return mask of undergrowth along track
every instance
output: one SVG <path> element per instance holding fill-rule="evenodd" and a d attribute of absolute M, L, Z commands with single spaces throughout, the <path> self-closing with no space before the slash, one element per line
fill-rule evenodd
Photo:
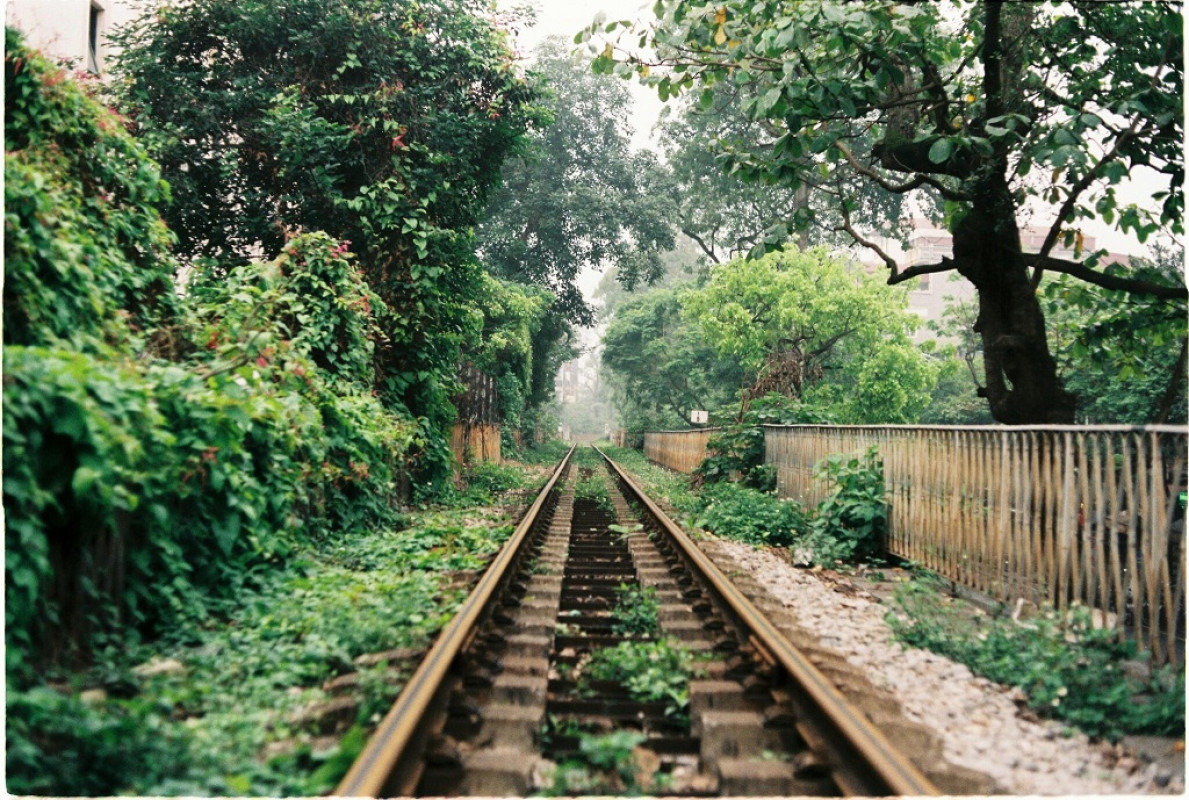
<path fill-rule="evenodd" d="M 615 463 L 572 467 L 570 451 L 454 620 L 446 628 L 334 794 L 341 795 L 483 795 L 651 793 L 694 796 L 755 794 L 936 795 L 939 790 L 858 711 Z"/>

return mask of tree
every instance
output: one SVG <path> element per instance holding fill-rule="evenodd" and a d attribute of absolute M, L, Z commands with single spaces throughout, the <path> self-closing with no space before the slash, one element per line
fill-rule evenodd
<path fill-rule="evenodd" d="M 801 252 L 789 247 L 756 259 L 737 259 L 714 270 L 706 286 L 681 297 L 684 317 L 696 323 L 720 356 L 737 359 L 753 381 L 746 394 L 756 398 L 772 392 L 803 401 L 807 405 L 849 423 L 914 422 L 927 401 L 936 376 L 910 338 L 917 319 L 908 312 L 905 295 L 830 256 L 823 247 Z"/>
<path fill-rule="evenodd" d="M 425 426 L 424 443 L 440 457 L 445 451 L 442 429 L 453 414 L 448 398 L 466 322 L 466 302 L 480 290 L 472 231 L 503 162 L 535 120 L 534 92 L 517 69 L 505 37 L 483 0 L 423 0 L 414 4 L 369 0 L 295 0 L 281 4 L 259 0 L 196 0 L 153 8 L 118 38 L 121 101 L 174 191 L 164 217 L 178 238 L 178 252 L 200 269 L 220 274 L 247 257 L 276 257 L 297 230 L 322 230 L 351 243 L 367 281 L 390 310 L 382 322 L 387 338 L 378 355 L 378 387 L 391 408 L 408 408 Z"/>
<path fill-rule="evenodd" d="M 534 71 L 549 93 L 547 104 L 553 121 L 530 137 L 521 157 L 506 164 L 500 189 L 492 201 L 489 214 L 479 232 L 484 264 L 500 277 L 546 287 L 558 296 L 557 311 L 578 325 L 593 324 L 593 311 L 585 302 L 575 280 L 583 267 L 617 266 L 619 280 L 627 287 L 655 279 L 661 272 L 660 254 L 674 245 L 667 196 L 658 186 L 659 168 L 652 154 L 630 150 L 629 97 L 623 84 L 590 73 L 566 53 L 561 41 L 553 38 L 539 47 Z"/>
<path fill-rule="evenodd" d="M 985 386 L 980 388 L 997 420 L 1011 424 L 1073 422 L 1075 399 L 1062 384 L 1036 293 L 1043 272 L 1058 272 L 1112 290 L 1185 302 L 1184 285 L 1098 270 L 1099 253 L 1080 253 L 1081 225 L 1097 218 L 1142 241 L 1158 230 L 1183 231 L 1182 107 L 1183 103 L 1182 19 L 1171 3 L 1120 2 L 916 4 L 875 0 L 758 4 L 736 0 L 660 0 L 653 27 L 616 23 L 592 27 L 578 37 L 589 39 L 620 29 L 622 39 L 593 43 L 596 70 L 638 76 L 656 87 L 662 100 L 685 91 L 700 90 L 702 99 L 724 82 L 751 87 L 743 111 L 779 131 L 769 149 L 721 149 L 722 165 L 747 180 L 766 179 L 829 197 L 840 218 L 837 227 L 881 255 L 895 284 L 926 273 L 957 271 L 976 286 L 980 303 L 976 327 L 983 341 Z M 854 176 L 891 194 L 936 196 L 945 201 L 954 257 L 904 269 L 853 223 L 856 200 L 847 181 Z M 1124 177 L 1142 169 L 1166 186 L 1154 211 L 1122 203 L 1115 190 Z M 1022 252 L 1017 219 L 1027 203 L 1047 203 L 1053 220 L 1039 253 Z M 1059 241 L 1075 247 L 1074 261 L 1052 255 Z"/>
<path fill-rule="evenodd" d="M 948 297 L 949 304 L 943 309 L 941 320 L 931 320 L 927 323 L 930 330 L 942 338 L 926 344 L 926 355 L 936 361 L 938 368 L 938 380 L 930 403 L 923 411 L 919 421 L 923 424 L 953 424 L 964 425 L 989 424 L 993 422 L 986 403 L 977 396 L 978 379 L 983 370 L 981 341 L 973 329 L 977 314 L 976 304 L 971 299 L 953 303 L 953 297 Z"/>
<path fill-rule="evenodd" d="M 1078 421 L 1089 423 L 1122 423 L 1131 424 L 1184 423 L 1186 416 L 1186 339 L 1187 318 L 1184 303 L 1108 290 L 1059 276 L 1043 284 L 1041 300 L 1047 316 L 1054 321 L 1054 350 L 1059 362 L 1070 376 L 1069 385 L 1079 397 Z M 1130 272 L 1169 282 L 1179 279 L 1183 269 L 1183 248 L 1156 247 L 1154 260 L 1140 259 L 1129 270 L 1115 264 L 1107 267 L 1108 274 Z"/>
<path fill-rule="evenodd" d="M 719 168 L 715 148 L 737 151 L 768 151 L 781 133 L 765 120 L 750 119 L 742 110 L 753 87 L 721 81 L 697 103 L 685 99 L 660 128 L 677 209 L 676 217 L 679 230 L 698 244 L 705 257 L 717 264 L 745 254 L 757 255 L 784 243 L 799 226 L 797 244 L 804 250 L 812 244 L 839 247 L 854 245 L 850 239 L 836 230 L 837 214 L 805 185 L 792 186 L 770 178 L 747 183 Z M 898 221 L 902 204 L 900 196 L 874 191 L 853 180 L 851 190 L 857 204 L 851 215 L 865 227 L 894 238 L 899 232 Z"/>
<path fill-rule="evenodd" d="M 691 410 L 716 408 L 729 402 L 742 384 L 744 372 L 738 360 L 718 353 L 702 335 L 697 324 L 682 317 L 682 289 L 663 289 L 649 292 L 620 305 L 603 338 L 602 365 L 613 392 L 616 407 L 626 428 L 633 429 L 648 423 L 668 427 L 685 426 Z"/>

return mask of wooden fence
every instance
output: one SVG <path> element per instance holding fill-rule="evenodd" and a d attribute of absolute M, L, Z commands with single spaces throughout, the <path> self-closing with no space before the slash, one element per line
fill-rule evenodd
<path fill-rule="evenodd" d="M 679 472 L 689 474 L 705 459 L 707 451 L 707 443 L 711 435 L 721 429 L 715 428 L 707 428 L 698 430 L 647 432 L 644 435 L 644 455 L 650 460 Z"/>
<path fill-rule="evenodd" d="M 501 432 L 498 396 L 494 378 L 483 373 L 468 363 L 463 363 L 457 372 L 464 391 L 452 399 L 458 411 L 458 418 L 451 431 L 451 452 L 459 463 L 485 462 L 501 463 Z"/>
<path fill-rule="evenodd" d="M 1008 603 L 1021 599 L 1065 608 L 1076 602 L 1099 609 L 1098 619 L 1150 652 L 1156 663 L 1183 661 L 1185 631 L 1185 589 L 1184 496 L 1186 477 L 1186 428 L 1168 426 L 1022 427 L 766 426 L 766 462 L 776 468 L 779 494 L 815 505 L 832 490 L 812 477 L 814 464 L 830 454 L 860 454 L 875 446 L 882 458 L 889 504 L 888 551 L 929 568 L 949 579 Z"/>

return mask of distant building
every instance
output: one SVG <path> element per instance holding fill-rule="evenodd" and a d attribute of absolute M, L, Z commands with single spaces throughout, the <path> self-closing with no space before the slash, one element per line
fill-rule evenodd
<path fill-rule="evenodd" d="M 135 18 L 143 5 L 143 0 L 8 0 L 6 8 L 6 25 L 18 29 L 24 34 L 29 45 L 54 58 L 69 62 L 76 68 L 98 75 L 105 74 L 107 60 L 112 53 L 109 35 L 115 28 Z"/>

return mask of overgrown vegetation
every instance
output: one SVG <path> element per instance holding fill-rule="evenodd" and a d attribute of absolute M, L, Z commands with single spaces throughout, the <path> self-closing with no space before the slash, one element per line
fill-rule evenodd
<path fill-rule="evenodd" d="M 353 659 L 364 653 L 425 646 L 466 594 L 453 580 L 460 571 L 481 569 L 510 532 L 513 509 L 471 507 L 423 512 L 401 529 L 391 527 L 301 550 L 286 569 L 263 580 L 261 588 L 241 591 L 237 608 L 224 623 L 189 623 L 174 627 L 168 636 L 150 644 L 115 642 L 99 651 L 93 667 L 52 686 L 7 687 L 7 770 L 9 790 L 21 794 L 62 795 L 317 795 L 332 788 L 361 748 L 365 733 L 393 700 L 416 663 L 392 664 L 362 670 L 353 716 L 338 723 L 332 737 L 310 709 L 329 698 L 321 686 L 329 678 L 354 670 Z M 151 674 L 159 664 L 174 665 Z"/>
<path fill-rule="evenodd" d="M 690 651 L 667 640 L 649 641 L 624 640 L 614 647 L 596 649 L 581 666 L 578 691 L 583 691 L 583 681 L 590 680 L 608 681 L 623 687 L 635 700 L 642 702 L 659 702 L 665 704 L 665 714 L 678 724 L 688 723 L 689 692 L 688 684 L 694 669 L 694 660 Z"/>
<path fill-rule="evenodd" d="M 887 515 L 882 467 L 877 452 L 873 449 L 861 457 L 830 456 L 815 466 L 814 478 L 831 488 L 831 494 L 814 509 L 806 509 L 798 502 L 777 498 L 773 490 L 755 489 L 742 482 L 717 482 L 705 486 L 698 497 L 701 508 L 691 521 L 692 526 L 704 528 L 724 537 L 760 546 L 776 546 L 789 548 L 793 563 L 801 565 L 831 565 L 878 557 L 882 551 Z"/>
<path fill-rule="evenodd" d="M 45 663 L 86 659 L 93 636 L 150 635 L 179 619 L 204 618 L 286 559 L 304 541 L 329 533 L 348 535 L 392 518 L 395 477 L 415 433 L 412 421 L 386 411 L 372 394 L 372 350 L 384 308 L 353 267 L 346 246 L 317 233 L 293 238 L 275 260 L 235 268 L 220 282 L 198 282 L 181 298 L 171 288 L 174 263 L 155 204 L 167 196 L 154 167 L 114 116 L 9 31 L 5 59 L 10 121 L 6 126 L 6 316 L 4 361 L 4 501 L 6 520 L 6 657 L 10 677 L 23 687 Z"/>
<path fill-rule="evenodd" d="M 528 130 L 544 121 L 537 91 L 516 63 L 506 35 L 482 0 L 427 0 L 414 4 L 388 4 L 367 0 L 298 0 L 280 5 L 262 0 L 201 0 L 149 9 L 117 37 L 118 100 L 172 186 L 174 202 L 162 210 L 178 241 L 178 250 L 199 272 L 217 278 L 259 251 L 267 260 L 282 254 L 295 230 L 320 230 L 353 246 L 364 280 L 392 313 L 382 320 L 385 338 L 377 342 L 375 391 L 387 409 L 410 416 L 419 427 L 413 450 L 420 485 L 447 479 L 456 372 L 462 354 L 501 362 L 492 376 L 523 378 L 521 322 L 538 331 L 548 300 L 541 291 L 522 291 L 487 280 L 475 254 L 475 231 L 505 159 L 514 153 Z M 484 348 L 480 338 L 498 327 L 512 334 L 507 342 Z M 527 394 L 524 381 L 502 387 L 506 399 Z"/>
<path fill-rule="evenodd" d="M 659 612 L 660 607 L 655 588 L 629 584 L 621 584 L 616 590 L 616 602 L 612 610 L 613 623 L 612 630 L 616 635 L 649 638 L 657 637 L 660 633 Z"/>
<path fill-rule="evenodd" d="M 321 682 L 342 672 L 363 652 L 424 643 L 460 598 L 459 587 L 511 529 L 502 514 L 475 510 L 525 480 L 509 467 L 484 467 L 467 476 L 446 510 L 412 525 L 397 504 L 397 478 L 423 434 L 418 423 L 375 396 L 377 354 L 394 316 L 357 270 L 348 244 L 317 233 L 286 237 L 275 259 L 224 264 L 218 274 L 195 269 L 184 294 L 174 291 L 170 236 L 156 210 L 169 196 L 156 168 L 113 115 L 10 31 L 6 35 L 6 149 L 4 413 L 4 507 L 6 522 L 7 779 L 10 791 L 29 794 L 315 794 L 329 789 L 363 739 L 359 729 L 329 739 L 302 711 L 322 697 Z M 387 676 L 373 669 L 361 676 L 357 724 L 366 725 L 392 691 Z"/>
<path fill-rule="evenodd" d="M 1081 605 L 1060 613 L 1050 609 L 1021 622 L 1002 612 L 992 616 L 972 612 L 946 598 L 940 581 L 925 574 L 898 586 L 894 599 L 899 609 L 886 617 L 897 638 L 906 645 L 928 649 L 968 665 L 975 673 L 1024 691 L 1028 704 L 1038 715 L 1067 721 L 1089 735 L 1114 740 L 1125 734 L 1184 736 L 1185 674 L 1169 666 L 1148 673 L 1146 665 L 1129 671 L 1128 662 L 1137 663 L 1134 644 L 1118 642 L 1116 630 L 1096 625 L 1093 611 Z"/>
<path fill-rule="evenodd" d="M 773 493 L 756 489 L 737 483 L 723 482 L 705 486 L 699 497 L 703 506 L 693 523 L 695 527 L 703 528 L 721 536 L 754 545 L 789 547 L 805 536 L 809 528 L 809 516 L 799 504 L 778 499 Z"/>

